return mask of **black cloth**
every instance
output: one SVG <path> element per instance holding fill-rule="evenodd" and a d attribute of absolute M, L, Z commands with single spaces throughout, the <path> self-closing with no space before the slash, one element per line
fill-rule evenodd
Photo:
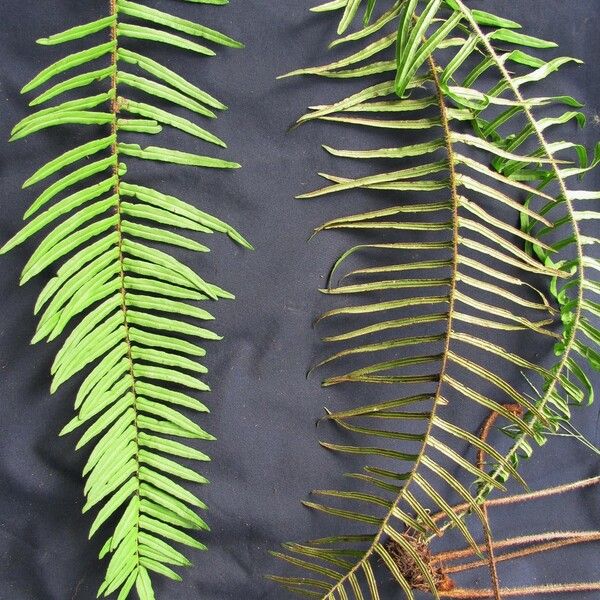
<path fill-rule="evenodd" d="M 223 237 L 210 237 L 211 254 L 194 257 L 194 267 L 206 278 L 236 293 L 237 300 L 212 306 L 223 341 L 211 345 L 207 362 L 212 393 L 204 397 L 213 412 L 198 419 L 219 439 L 209 448 L 213 461 L 203 470 L 212 483 L 200 492 L 208 504 L 211 532 L 201 537 L 209 545 L 209 553 L 190 552 L 195 565 L 184 573 L 184 583 L 162 582 L 157 585 L 158 598 L 185 600 L 283 599 L 287 596 L 263 575 L 289 571 L 267 553 L 283 541 L 311 539 L 334 532 L 338 525 L 300 506 L 310 489 L 344 486 L 341 475 L 352 462 L 318 447 L 323 430 L 314 426 L 324 407 L 341 395 L 319 386 L 319 377 L 305 378 L 306 369 L 325 352 L 311 321 L 331 303 L 317 292 L 334 258 L 352 242 L 349 235 L 325 234 L 307 243 L 311 230 L 326 219 L 362 210 L 338 200 L 296 201 L 293 196 L 319 186 L 317 171 L 336 172 L 335 161 L 321 150 L 335 130 L 314 124 L 288 133 L 288 126 L 310 105 L 340 98 L 353 84 L 317 79 L 275 80 L 278 75 L 296 68 L 324 63 L 329 55 L 325 48 L 335 33 L 334 19 L 308 11 L 314 0 L 238 0 L 223 8 L 156 0 L 156 6 L 202 21 L 246 42 L 245 51 L 221 49 L 216 58 L 189 57 L 167 46 L 151 52 L 224 101 L 231 108 L 208 126 L 230 146 L 219 155 L 242 162 L 244 168 L 233 173 L 204 172 L 183 168 L 132 164 L 131 174 L 231 222 L 255 244 L 255 253 L 239 249 Z M 34 330 L 33 307 L 45 276 L 19 289 L 18 275 L 34 246 L 29 242 L 1 260 L 0 346 L 0 600 L 91 600 L 105 571 L 96 558 L 103 536 L 86 541 L 91 516 L 81 514 L 83 453 L 74 453 L 74 437 L 56 437 L 71 415 L 74 384 L 68 384 L 54 396 L 49 395 L 49 367 L 59 345 L 28 345 Z M 21 183 L 42 163 L 91 136 L 83 127 L 46 132 L 13 144 L 6 143 L 13 124 L 28 113 L 26 100 L 17 93 L 26 81 L 66 50 L 34 45 L 34 39 L 105 15 L 105 4 L 89 0 L 5 1 L 0 36 L 1 67 L 0 170 L 2 209 L 0 240 L 4 241 L 19 228 L 24 208 L 35 198 L 33 190 L 21 191 Z M 523 22 L 526 32 L 560 42 L 560 53 L 585 59 L 586 65 L 565 67 L 550 88 L 583 99 L 590 125 L 584 133 L 570 133 L 591 146 L 599 136 L 600 110 L 600 44 L 594 0 L 495 0 L 492 10 Z M 598 490 L 579 493 L 493 515 L 498 534 L 559 529 L 593 529 L 600 521 Z M 592 545 L 522 561 L 501 572 L 506 585 L 599 579 L 600 547 Z M 598 469 L 598 457 L 575 441 L 556 437 L 523 468 L 532 489 L 592 476 Z M 575 423 L 592 442 L 598 443 L 598 405 L 576 411 Z M 165 129 L 161 143 L 194 150 L 194 144 Z M 354 131 L 336 133 L 340 147 L 352 147 Z M 588 179 L 587 189 L 600 189 L 598 171 Z M 390 584 L 384 599 L 401 597 Z M 577 595 L 582 600 L 597 598 L 597 593 Z M 477 575 L 486 584 L 486 572 Z"/>

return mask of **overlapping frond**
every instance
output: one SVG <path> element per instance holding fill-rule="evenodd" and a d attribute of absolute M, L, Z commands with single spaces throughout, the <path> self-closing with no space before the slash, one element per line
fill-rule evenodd
<path fill-rule="evenodd" d="M 34 341 L 50 340 L 69 332 L 52 366 L 52 392 L 77 374 L 85 375 L 75 400 L 76 415 L 61 433 L 83 431 L 77 447 L 92 447 L 84 468 L 86 503 L 83 511 L 95 512 L 90 537 L 109 522 L 114 527 L 100 554 L 111 557 L 99 595 L 127 598 L 134 586 L 141 600 L 155 598 L 149 572 L 180 580 L 173 568 L 192 564 L 174 545 L 203 549 L 204 545 L 185 530 L 205 530 L 208 525 L 195 511 L 206 505 L 185 487 L 185 483 L 204 484 L 207 479 L 178 460 L 208 461 L 208 455 L 190 444 L 189 440 L 214 440 L 192 417 L 209 409 L 189 392 L 210 390 L 201 377 L 208 370 L 197 360 L 205 355 L 204 343 L 221 337 L 205 324 L 214 317 L 196 302 L 234 297 L 230 293 L 204 280 L 189 267 L 165 251 L 165 245 L 201 253 L 210 250 L 195 239 L 194 233 L 223 233 L 249 249 L 249 243 L 228 224 L 175 197 L 126 179 L 129 158 L 230 170 L 240 165 L 215 156 L 185 152 L 157 145 L 141 146 L 129 134 L 158 135 L 166 125 L 217 147 L 226 145 L 197 122 L 199 118 L 213 118 L 223 103 L 156 60 L 134 51 L 135 41 L 158 42 L 208 56 L 216 53 L 205 44 L 240 47 L 238 42 L 210 28 L 129 0 L 116 0 L 109 16 L 37 41 L 50 46 L 84 38 L 88 48 L 69 54 L 45 69 L 23 88 L 24 93 L 46 88 L 30 102 L 33 107 L 54 104 L 37 110 L 14 127 L 12 141 L 58 125 L 91 125 L 102 136 L 70 150 L 39 168 L 23 187 L 46 184 L 25 214 L 28 224 L 0 249 L 3 254 L 42 231 L 44 236 L 23 270 L 22 284 L 44 271 L 53 273 L 37 300 L 35 311 L 40 317 Z M 103 93 L 87 95 L 86 88 L 106 85 Z M 64 93 L 79 90 L 78 98 L 61 101 Z M 227 4 L 226 0 L 198 0 L 205 4 Z"/>
<path fill-rule="evenodd" d="M 515 181 L 526 182 L 539 190 L 549 190 L 551 197 L 540 202 L 529 195 L 525 200 L 526 207 L 537 202 L 537 210 L 552 222 L 552 228 L 533 221 L 525 214 L 521 214 L 521 228 L 524 233 L 535 238 L 538 242 L 526 242 L 525 249 L 542 264 L 568 272 L 572 275 L 564 281 L 554 280 L 549 289 L 559 310 L 562 325 L 561 338 L 554 347 L 558 361 L 544 378 L 542 384 L 531 391 L 538 408 L 553 426 L 570 418 L 570 404 L 592 403 L 594 396 L 592 385 L 586 373 L 587 369 L 600 370 L 597 347 L 600 337 L 594 322 L 600 313 L 594 299 L 597 289 L 598 260 L 592 254 L 598 238 L 585 234 L 594 232 L 600 213 L 589 209 L 592 202 L 600 198 L 599 192 L 581 190 L 577 181 L 599 163 L 599 146 L 591 159 L 583 146 L 571 142 L 551 140 L 548 136 L 557 126 L 572 121 L 584 126 L 586 117 L 576 109 L 582 106 L 571 96 L 525 98 L 527 86 L 543 79 L 569 62 L 581 62 L 571 57 L 559 57 L 546 61 L 515 51 L 502 51 L 494 45 L 495 36 L 485 35 L 464 2 L 449 2 L 451 8 L 464 15 L 471 32 L 470 45 L 474 47 L 463 56 L 480 49 L 484 56 L 465 78 L 456 82 L 460 91 L 455 99 L 460 105 L 471 104 L 475 114 L 474 127 L 479 134 L 510 152 L 523 147 L 533 150 L 530 155 L 549 159 L 545 164 L 520 164 L 499 156 L 491 164 L 497 172 Z M 520 457 L 532 454 L 527 436 L 518 435 L 509 457 L 516 466 Z M 525 416 L 535 431 L 537 442 L 543 442 L 546 427 L 534 413 Z M 490 68 L 500 73 L 501 81 L 490 89 L 484 88 L 483 75 Z M 535 111 L 545 106 L 568 107 L 536 119 Z M 547 48 L 556 45 L 550 42 L 526 38 L 528 45 L 537 48 Z M 513 59 L 526 67 L 523 73 L 513 74 L 506 66 Z M 491 116 L 489 106 L 500 105 L 502 109 Z M 499 102 L 506 95 L 510 104 Z M 496 475 L 506 476 L 501 467 Z M 483 486 L 481 496 L 490 491 Z M 513 42 L 512 36 L 505 36 L 507 42 Z"/>
<path fill-rule="evenodd" d="M 583 278 L 583 240 L 577 223 L 596 214 L 587 211 L 580 216 L 572 203 L 599 197 L 596 193 L 570 191 L 564 180 L 590 169 L 584 149 L 572 142 L 548 142 L 544 136 L 569 120 L 584 121 L 572 97 L 523 97 L 527 84 L 539 81 L 573 59 L 541 60 L 528 54 L 555 45 L 518 32 L 518 23 L 481 11 L 471 11 L 459 0 L 408 0 L 392 3 L 379 15 L 373 14 L 374 2 L 339 0 L 316 8 L 342 12 L 340 34 L 345 31 L 363 5 L 368 15 L 363 29 L 336 40 L 333 45 L 360 42 L 360 49 L 332 63 L 291 73 L 358 80 L 357 92 L 333 104 L 315 106 L 297 122 L 328 121 L 355 128 L 389 132 L 390 147 L 371 149 L 324 149 L 332 155 L 375 165 L 390 161 L 390 169 L 352 178 L 322 173 L 327 185 L 300 198 L 333 197 L 357 189 L 381 200 L 382 208 L 333 219 L 316 229 L 353 231 L 371 238 L 347 250 L 334 265 L 326 294 L 361 299 L 323 314 L 320 321 L 362 322 L 324 339 L 343 346 L 319 365 L 351 365 L 325 380 L 324 385 L 357 384 L 394 385 L 393 399 L 355 404 L 345 410 L 327 413 L 324 419 L 339 426 L 350 443 L 322 443 L 328 450 L 367 457 L 363 472 L 349 474 L 357 486 L 350 490 L 320 490 L 313 493 L 324 500 L 305 503 L 308 507 L 349 521 L 348 533 L 300 545 L 288 543 L 278 557 L 303 570 L 303 577 L 273 577 L 287 589 L 308 597 L 341 600 L 380 597 L 379 564 L 384 564 L 406 596 L 412 599 L 414 586 L 397 557 L 388 550 L 390 541 L 407 557 L 432 595 L 438 598 L 445 584 L 416 551 L 413 539 L 426 540 L 451 525 L 476 549 L 471 532 L 448 497 L 459 497 L 470 512 L 482 517 L 480 505 L 492 489 L 502 488 L 509 474 L 518 479 L 518 456 L 530 450 L 528 438 L 543 442 L 543 430 L 565 416 L 570 401 L 582 402 L 590 388 L 584 367 L 575 357 L 575 350 L 594 366 L 595 349 L 578 341 L 582 334 L 598 342 L 596 328 L 581 316 L 582 300 L 570 300 L 583 286 L 598 287 Z M 476 434 L 481 409 L 500 414 L 519 441 L 507 457 L 503 446 L 482 441 Z M 531 346 L 560 347 L 561 364 L 556 367 L 532 361 L 517 347 L 525 332 Z M 338 271 L 356 256 L 367 256 L 369 265 L 350 271 L 336 284 Z M 536 109 L 566 105 L 574 109 L 556 116 L 534 117 Z M 475 449 L 488 455 L 490 467 L 481 468 L 471 457 Z M 540 397 L 532 393 L 525 378 L 543 382 Z M 445 514 L 444 525 L 432 520 L 430 508 Z M 581 161 L 581 167 L 572 167 L 569 150 Z M 549 234 L 560 230 L 564 239 L 552 240 Z M 523 118 L 517 131 L 502 132 Z M 561 258 L 571 247 L 577 257 Z M 518 411 L 507 409 L 506 402 L 520 406 Z"/>

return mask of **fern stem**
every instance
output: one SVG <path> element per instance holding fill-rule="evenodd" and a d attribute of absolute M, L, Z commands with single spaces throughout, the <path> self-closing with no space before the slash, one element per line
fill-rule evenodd
<path fill-rule="evenodd" d="M 427 437 L 431 432 L 436 411 L 442 399 L 442 388 L 447 370 L 453 322 L 458 272 L 459 248 L 459 221 L 458 217 L 459 203 L 459 197 L 457 183 L 456 163 L 454 157 L 448 113 L 437 72 L 437 65 L 431 56 L 428 61 L 436 90 L 436 95 L 440 111 L 440 120 L 442 124 L 444 138 L 448 160 L 449 176 L 451 196 L 453 229 L 452 268 L 450 283 L 449 302 L 447 328 L 442 361 L 440 369 L 440 377 L 436 391 Z"/>
<path fill-rule="evenodd" d="M 592 531 L 561 531 L 541 534 L 528 535 L 509 538 L 502 540 L 494 540 L 494 547 L 497 549 L 503 549 L 508 547 L 519 546 L 543 542 L 561 540 L 574 540 L 585 539 L 600 538 L 600 532 Z M 441 552 L 432 557 L 432 562 L 437 563 L 450 562 L 469 557 L 473 555 L 473 548 L 467 547 L 460 550 L 456 550 Z M 478 549 L 483 550 L 484 546 L 481 543 Z"/>
<path fill-rule="evenodd" d="M 510 88 L 517 101 L 521 103 L 524 114 L 530 123 L 547 157 L 550 161 L 550 165 L 555 174 L 573 229 L 578 262 L 578 272 L 579 282 L 577 288 L 577 295 L 571 328 L 563 353 L 561 360 L 554 371 L 553 378 L 538 404 L 539 409 L 543 411 L 554 391 L 561 375 L 566 367 L 575 342 L 581 318 L 582 305 L 584 292 L 583 288 L 584 274 L 584 259 L 579 225 L 574 215 L 574 208 L 567 188 L 555 158 L 551 151 L 544 135 L 519 89 L 504 64 L 498 56 L 493 46 L 483 32 L 462 0 L 454 0 L 473 30 L 483 43 L 488 54 L 494 62 Z M 506 456 L 510 460 L 521 450 L 526 439 L 526 434 L 521 434 Z M 482 486 L 477 498 L 479 502 L 484 499 L 492 492 L 491 485 Z M 495 478 L 504 474 L 504 469 L 499 465 L 491 476 Z M 528 424 L 532 426 L 540 420 L 532 413 L 528 418 Z"/>
<path fill-rule="evenodd" d="M 118 216 L 118 220 L 115 226 L 118 236 L 117 241 L 119 269 L 118 275 L 120 282 L 121 310 L 123 314 L 124 338 L 127 349 L 127 358 L 129 366 L 129 372 L 131 379 L 132 407 L 134 411 L 133 425 L 135 429 L 135 456 L 136 470 L 134 474 L 136 485 L 135 495 L 140 499 L 140 484 L 139 471 L 140 467 L 139 450 L 139 435 L 137 401 L 134 366 L 129 328 L 123 249 L 122 214 L 120 188 L 118 141 L 118 122 L 119 108 L 117 74 L 118 52 L 118 11 L 116 0 L 110 0 L 110 16 L 115 17 L 110 30 L 111 41 L 115 42 L 111 55 L 111 65 L 113 69 L 111 77 L 111 88 L 113 95 L 111 102 L 112 121 L 111 126 L 111 132 L 114 138 L 111 148 L 112 154 L 114 158 L 113 173 L 115 177 L 114 192 L 116 199 L 115 211 Z M 136 535 L 136 563 L 138 567 L 140 563 L 139 544 L 139 507 L 138 515 L 135 521 Z"/>
<path fill-rule="evenodd" d="M 588 582 L 590 583 L 566 584 L 552 584 L 536 586 L 530 586 L 514 588 L 505 588 L 501 590 L 502 595 L 506 597 L 517 597 L 537 595 L 590 592 L 591 591 L 600 591 L 600 582 Z M 489 599 L 493 598 L 493 590 L 469 589 L 457 589 L 449 592 L 439 592 L 440 597 L 469 600 L 484 599 Z"/>
<path fill-rule="evenodd" d="M 482 512 L 485 520 L 484 535 L 487 554 L 487 560 L 478 561 L 488 566 L 494 596 L 494 600 L 501 600 L 500 581 L 497 565 L 498 559 L 495 554 L 494 542 L 491 530 L 488 507 L 485 502 L 482 507 Z M 480 440 L 487 442 L 490 432 L 499 417 L 499 413 L 494 410 L 485 421 L 480 434 Z M 482 471 L 485 467 L 485 453 L 483 449 L 479 449 L 477 463 L 477 467 Z M 506 408 L 519 414 L 521 407 L 520 405 L 508 405 Z"/>
<path fill-rule="evenodd" d="M 540 491 L 520 494 L 492 499 L 485 502 L 488 507 L 504 506 L 542 499 L 549 497 L 582 489 L 600 484 L 600 476 L 591 478 L 572 483 L 545 489 Z M 453 507 L 457 511 L 463 511 L 463 514 L 469 506 L 466 502 Z M 444 519 L 445 513 L 439 512 L 432 516 L 433 521 Z"/>
<path fill-rule="evenodd" d="M 503 562 L 524 557 L 556 550 L 569 546 L 600 541 L 600 532 L 561 532 L 559 533 L 550 533 L 534 536 L 529 536 L 496 542 L 492 545 L 495 549 L 499 549 L 503 547 L 512 546 L 517 543 L 521 544 L 532 543 L 536 540 L 546 541 L 522 549 L 497 555 L 495 558 L 496 562 Z M 444 572 L 448 574 L 461 572 L 485 566 L 488 562 L 484 560 L 479 560 L 448 567 L 444 567 Z M 458 557 L 458 553 L 449 553 L 445 560 L 454 560 Z M 467 549 L 461 552 L 469 553 L 461 556 L 469 556 L 473 554 L 472 549 Z"/>

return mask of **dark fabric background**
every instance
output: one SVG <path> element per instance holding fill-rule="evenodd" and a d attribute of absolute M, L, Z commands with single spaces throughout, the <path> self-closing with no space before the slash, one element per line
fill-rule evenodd
<path fill-rule="evenodd" d="M 236 293 L 237 301 L 213 306 L 224 341 L 210 347 L 208 362 L 212 392 L 206 399 L 213 413 L 201 420 L 217 437 L 206 472 L 212 484 L 201 491 L 210 508 L 209 553 L 193 555 L 195 566 L 184 574 L 183 584 L 160 583 L 157 596 L 165 600 L 277 599 L 286 597 L 262 576 L 286 570 L 267 554 L 282 541 L 310 539 L 335 531 L 336 525 L 309 512 L 299 504 L 310 489 L 338 487 L 351 462 L 320 449 L 315 421 L 334 394 L 319 387 L 317 377 L 305 379 L 306 368 L 325 352 L 310 322 L 330 303 L 316 292 L 335 257 L 351 243 L 349 235 L 326 234 L 306 243 L 311 229 L 327 218 L 352 212 L 354 207 L 336 201 L 296 202 L 292 196 L 318 186 L 317 170 L 333 170 L 333 161 L 319 149 L 333 130 L 313 125 L 288 133 L 288 126 L 308 105 L 342 97 L 347 84 L 307 79 L 276 81 L 276 76 L 297 67 L 325 63 L 327 44 L 335 30 L 333 19 L 307 12 L 314 0 L 233 0 L 228 8 L 211 8 L 163 0 L 155 4 L 212 25 L 246 42 L 246 51 L 223 50 L 213 59 L 186 57 L 168 48 L 157 51 L 167 62 L 226 102 L 232 109 L 210 124 L 214 132 L 228 141 L 230 149 L 222 155 L 243 162 L 243 169 L 234 173 L 207 173 L 181 168 L 136 166 L 132 173 L 231 222 L 253 241 L 257 252 L 243 252 L 225 239 L 211 238 L 212 255 L 196 257 L 195 268 L 208 279 Z M 29 346 L 35 323 L 31 312 L 43 279 L 18 288 L 18 274 L 34 245 L 27 244 L 1 260 L 0 289 L 0 600 L 91 600 L 104 572 L 96 557 L 101 538 L 87 543 L 88 516 L 81 516 L 83 455 L 73 452 L 74 439 L 56 436 L 71 414 L 73 386 L 69 386 L 50 397 L 48 368 L 58 346 Z M 35 38 L 105 15 L 105 4 L 89 0 L 4 0 L 0 30 L 0 140 L 7 140 L 11 126 L 29 110 L 17 92 L 34 74 L 65 50 L 35 46 Z M 596 0 L 495 0 L 494 11 L 524 22 L 526 32 L 560 41 L 562 53 L 585 59 L 584 67 L 566 67 L 552 84 L 584 101 L 591 126 L 579 138 L 590 144 L 600 137 L 600 40 L 597 33 Z M 34 192 L 20 192 L 21 182 L 41 164 L 90 135 L 79 130 L 65 146 L 65 132 L 52 131 L 12 145 L 0 142 L 1 242 L 14 233 Z M 599 527 L 600 507 L 598 491 L 587 491 L 511 512 L 494 513 L 498 534 Z M 600 550 L 597 545 L 524 561 L 502 572 L 505 585 L 600 578 Z M 598 458 L 572 439 L 556 438 L 523 469 L 533 489 L 590 476 L 598 472 Z M 599 443 L 597 406 L 577 413 L 576 423 L 591 441 Z M 161 145 L 180 144 L 180 138 L 165 130 Z M 338 130 L 336 141 L 351 147 L 350 132 Z M 596 172 L 587 187 L 600 187 L 600 178 Z M 401 596 L 391 585 L 384 600 Z M 580 595 L 581 600 L 597 598 L 597 594 Z"/>

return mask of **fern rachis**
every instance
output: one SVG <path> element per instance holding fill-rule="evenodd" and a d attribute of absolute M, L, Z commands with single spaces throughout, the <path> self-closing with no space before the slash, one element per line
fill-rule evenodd
<path fill-rule="evenodd" d="M 376 562 L 382 562 L 408 597 L 413 597 L 411 585 L 385 546 L 390 539 L 411 556 L 435 598 L 442 591 L 429 566 L 422 561 L 403 529 L 427 539 L 452 525 L 474 544 L 460 508 L 455 511 L 438 485 L 463 499 L 468 511 L 482 516 L 478 505 L 516 469 L 521 452 L 529 453 L 528 436 L 543 442 L 545 429 L 568 417 L 567 399 L 584 401 L 587 377 L 569 353 L 577 328 L 555 332 L 556 309 L 537 287 L 548 288 L 556 298 L 559 290 L 577 287 L 577 299 L 559 303 L 565 323 L 577 323 L 566 315 L 582 297 L 576 273 L 583 265 L 578 226 L 570 229 L 578 264 L 557 261 L 553 254 L 569 245 L 561 240 L 556 249 L 538 233 L 566 228 L 576 223 L 570 202 L 579 194 L 566 191 L 565 177 L 586 172 L 597 162 L 567 169 L 557 153 L 574 148 L 584 154 L 575 144 L 546 141 L 546 130 L 580 116 L 574 112 L 539 120 L 533 116 L 533 107 L 577 103 L 568 97 L 523 99 L 519 86 L 542 79 L 571 59 L 558 59 L 546 63 L 520 50 L 498 54 L 491 40 L 527 48 L 549 48 L 548 42 L 513 32 L 518 24 L 482 11 L 470 11 L 461 1 L 397 2 L 361 30 L 336 40 L 335 46 L 366 39 L 361 49 L 329 65 L 294 72 L 334 78 L 359 79 L 394 73 L 396 80 L 377 82 L 332 105 L 316 105 L 298 123 L 320 120 L 398 133 L 416 130 L 437 135 L 401 146 L 374 150 L 340 150 L 324 146 L 333 156 L 361 160 L 394 159 L 394 170 L 353 179 L 321 174 L 330 184 L 301 198 L 307 199 L 359 189 L 411 195 L 408 202 L 329 221 L 316 230 L 385 231 L 407 236 L 398 242 L 375 241 L 352 247 L 335 263 L 334 272 L 359 251 L 413 253 L 407 260 L 353 270 L 346 277 L 378 277 L 374 281 L 340 284 L 323 291 L 332 295 L 395 294 L 391 298 L 329 310 L 321 319 L 368 316 L 375 323 L 325 338 L 329 342 L 354 344 L 319 363 L 328 366 L 350 359 L 363 359 L 388 351 L 388 358 L 324 380 L 325 385 L 355 383 L 419 387 L 409 396 L 328 413 L 325 418 L 359 441 L 355 445 L 321 444 L 332 451 L 391 459 L 393 467 L 366 465 L 364 472 L 351 474 L 357 491 L 320 490 L 316 494 L 362 507 L 359 512 L 330 504 L 304 503 L 314 509 L 363 524 L 368 533 L 335 536 L 304 545 L 286 544 L 286 553 L 277 556 L 311 574 L 306 577 L 274 577 L 287 589 L 318 599 L 379 597 Z M 457 423 L 456 403 L 476 413 L 477 406 L 498 412 L 513 428 L 519 441 L 507 455 Z M 556 369 L 536 364 L 492 340 L 492 332 L 500 332 L 508 342 L 511 331 L 529 331 L 532 339 L 566 343 L 567 352 Z M 339 32 L 346 30 L 362 2 L 341 0 L 322 5 L 318 10 L 343 11 Z M 544 393 L 532 398 L 526 382 L 522 390 L 511 383 L 510 370 L 542 378 Z M 427 422 L 422 434 L 363 426 L 356 421 L 409 424 L 417 419 Z M 460 443 L 485 451 L 497 465 L 490 473 L 471 462 Z M 497 85 L 483 93 L 474 87 L 493 66 L 500 66 Z M 356 345 L 355 339 L 397 330 L 404 336 Z M 524 113 L 525 129 L 501 138 L 500 125 L 511 126 Z M 427 515 L 431 504 L 445 516 L 446 523 L 439 526 Z M 507 61 L 530 70 L 516 80 L 506 68 Z M 525 419 L 503 406 L 503 398 L 519 405 L 527 414 Z M 378 57 L 396 42 L 396 60 Z M 552 214 L 566 196 L 567 217 Z M 450 236 L 450 241 L 429 241 L 427 232 Z M 379 35 L 383 27 L 394 22 L 398 31 Z M 422 364 L 438 365 L 423 375 L 416 369 Z M 556 179 L 560 183 L 557 195 L 545 188 Z M 519 148 L 536 136 L 540 147 Z M 520 229 L 510 223 L 516 213 L 525 226 Z M 478 492 L 467 490 L 474 476 L 479 484 Z M 408 442 L 421 444 L 414 452 L 403 449 Z M 409 412 L 429 401 L 428 412 Z M 518 92 L 515 100 L 502 96 L 506 90 Z M 405 375 L 386 374 L 397 369 L 410 371 Z M 487 355 L 495 367 L 483 366 Z M 482 39 L 481 26 L 491 29 Z"/>
<path fill-rule="evenodd" d="M 155 598 L 150 571 L 179 581 L 180 577 L 172 568 L 192 564 L 172 543 L 203 549 L 204 545 L 186 532 L 208 528 L 195 511 L 206 506 L 181 483 L 204 484 L 206 478 L 176 460 L 209 461 L 206 454 L 179 439 L 214 440 L 186 414 L 207 412 L 206 406 L 187 392 L 210 390 L 199 377 L 208 370 L 197 361 L 206 351 L 190 339 L 216 340 L 221 338 L 203 325 L 214 317 L 193 302 L 234 297 L 228 292 L 204 280 L 182 262 L 157 247 L 165 244 L 204 254 L 209 249 L 190 237 L 189 233 L 225 233 L 241 246 L 252 247 L 231 226 L 179 199 L 127 180 L 126 160 L 131 157 L 174 164 L 223 169 L 236 168 L 240 165 L 219 158 L 153 146 L 143 148 L 127 139 L 128 134 L 158 135 L 165 124 L 212 145 L 225 146 L 224 142 L 193 121 L 171 111 L 172 106 L 189 111 L 194 117 L 211 118 L 225 105 L 161 63 L 125 47 L 135 39 L 165 44 L 209 56 L 215 51 L 189 37 L 225 46 L 242 47 L 238 42 L 206 26 L 127 0 L 111 0 L 107 17 L 40 40 L 42 44 L 61 44 L 109 32 L 110 40 L 66 56 L 38 74 L 22 91 L 29 92 L 95 60 L 109 61 L 109 65 L 74 75 L 48 87 L 30 103 L 37 107 L 68 93 L 108 83 L 108 91 L 88 97 L 77 97 L 37 111 L 14 126 L 13 141 L 47 128 L 64 125 L 90 125 L 110 128 L 100 138 L 73 149 L 44 165 L 23 186 L 29 187 L 55 177 L 24 214 L 31 221 L 0 250 L 4 253 L 50 225 L 54 227 L 39 244 L 23 271 L 22 283 L 63 261 L 41 293 L 34 311 L 42 315 L 33 341 L 52 340 L 70 327 L 70 331 L 52 366 L 52 391 L 83 370 L 85 377 L 74 402 L 78 415 L 61 431 L 65 434 L 87 425 L 78 448 L 97 440 L 84 468 L 86 503 L 83 511 L 98 510 L 90 531 L 90 537 L 111 519 L 117 524 L 100 555 L 112 555 L 99 594 L 126 599 L 134 587 L 141 599 Z"/>

